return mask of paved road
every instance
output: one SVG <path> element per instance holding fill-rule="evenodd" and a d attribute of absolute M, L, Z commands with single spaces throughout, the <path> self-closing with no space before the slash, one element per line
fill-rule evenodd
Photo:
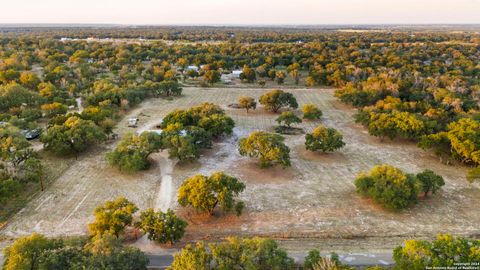
<path fill-rule="evenodd" d="M 340 260 L 344 263 L 353 266 L 357 266 L 390 265 L 394 264 L 391 253 L 347 253 L 345 254 L 339 254 Z M 149 268 L 154 269 L 164 269 L 172 263 L 173 259 L 173 255 L 164 255 L 146 254 L 150 260 Z M 289 255 L 299 262 L 303 262 L 306 255 L 302 253 L 297 254 L 293 253 Z M 323 254 L 321 255 L 325 256 L 328 254 Z"/>
<path fill-rule="evenodd" d="M 171 255 L 161 255 L 147 254 L 147 256 L 149 259 L 150 260 L 148 269 L 165 269 L 169 266 L 170 266 L 173 261 L 173 256 Z"/>
<path fill-rule="evenodd" d="M 339 255 L 342 262 L 349 265 L 356 266 L 385 265 L 389 265 L 393 264 L 392 255 L 391 253 L 348 253 L 346 254 L 341 254 Z M 146 254 L 150 261 L 149 265 L 149 269 L 165 269 L 172 263 L 173 259 L 173 255 L 166 255 Z M 298 261 L 302 262 L 306 254 L 289 254 Z M 4 261 L 3 255 L 0 254 L 0 266 L 2 266 Z"/>
<path fill-rule="evenodd" d="M 348 264 L 354 266 L 361 266 L 380 265 L 385 266 L 389 265 L 393 265 L 394 263 L 391 253 L 377 253 L 369 254 L 357 253 L 353 253 L 351 254 L 347 254 L 341 255 L 341 260 L 346 264 Z"/>

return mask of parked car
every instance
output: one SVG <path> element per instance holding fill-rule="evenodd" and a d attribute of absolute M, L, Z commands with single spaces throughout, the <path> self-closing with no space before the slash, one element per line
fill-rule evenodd
<path fill-rule="evenodd" d="M 32 140 L 38 138 L 40 136 L 41 130 L 39 129 L 34 129 L 32 130 L 22 130 L 21 133 L 27 140 Z"/>

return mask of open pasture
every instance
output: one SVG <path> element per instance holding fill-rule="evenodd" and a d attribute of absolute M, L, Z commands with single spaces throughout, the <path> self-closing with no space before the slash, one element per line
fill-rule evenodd
<path fill-rule="evenodd" d="M 256 235 L 293 239 L 384 238 L 430 237 L 443 231 L 461 235 L 471 235 L 480 233 L 480 210 L 480 190 L 477 184 L 470 184 L 465 180 L 466 167 L 441 164 L 435 156 L 416 147 L 414 143 L 401 141 L 381 141 L 368 135 L 365 129 L 353 122 L 355 110 L 338 102 L 334 97 L 332 89 L 288 89 L 297 97 L 300 107 L 306 103 L 316 104 L 323 112 L 323 120 L 305 122 L 298 126 L 309 132 L 321 122 L 342 132 L 346 143 L 344 148 L 332 154 L 313 153 L 305 151 L 303 135 L 286 136 L 286 144 L 291 148 L 292 167 L 284 170 L 280 168 L 260 169 L 254 160 L 240 156 L 237 150 L 237 140 L 255 130 L 272 130 L 277 115 L 266 112 L 260 107 L 248 113 L 242 110 L 227 108 L 228 104 L 235 102 L 239 96 L 251 96 L 257 98 L 269 89 L 231 88 L 206 88 L 186 87 L 182 97 L 170 100 L 150 99 L 131 111 L 119 124 L 115 132 L 121 136 L 128 132 L 147 130 L 157 125 L 164 115 L 176 108 L 185 108 L 204 102 L 211 102 L 222 106 L 235 121 L 234 135 L 214 143 L 213 149 L 204 152 L 198 162 L 187 164 L 177 164 L 167 159 L 166 152 L 152 155 L 153 166 L 148 171 L 131 175 L 125 175 L 108 166 L 104 154 L 115 145 L 115 141 L 100 149 L 83 154 L 44 192 L 35 197 L 26 207 L 12 218 L 1 233 L 11 237 L 37 232 L 52 236 L 86 234 L 86 224 L 92 220 L 94 207 L 121 194 L 138 205 L 142 209 L 152 207 L 163 209 L 173 208 L 188 220 L 189 225 L 185 240 L 215 239 L 234 234 L 247 236 Z M 385 210 L 357 194 L 352 181 L 360 171 L 368 170 L 375 165 L 385 163 L 395 166 L 407 172 L 415 173 L 427 169 L 431 169 L 444 177 L 446 184 L 440 193 L 425 199 L 421 198 L 418 205 L 398 213 Z M 240 218 L 233 215 L 205 218 L 188 209 L 181 209 L 176 202 L 176 190 L 184 179 L 197 173 L 209 174 L 215 171 L 223 171 L 236 176 L 246 183 L 247 188 L 241 197 L 246 203 L 245 213 Z M 127 118 L 137 116 L 141 119 L 138 130 L 127 128 Z M 386 241 L 375 241 L 375 248 L 387 248 L 399 244 Z"/>

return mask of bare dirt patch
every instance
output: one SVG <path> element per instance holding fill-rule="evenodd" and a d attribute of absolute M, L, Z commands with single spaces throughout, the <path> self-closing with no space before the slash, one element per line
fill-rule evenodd
<path fill-rule="evenodd" d="M 295 150 L 298 152 L 300 158 L 309 161 L 315 161 L 327 163 L 332 163 L 341 162 L 349 158 L 340 152 L 327 153 L 319 152 L 315 152 L 304 149 L 306 148 L 302 145 L 298 145 Z"/>
<path fill-rule="evenodd" d="M 289 181 L 293 181 L 300 176 L 300 172 L 299 172 L 294 168 L 290 167 L 285 169 L 280 166 L 275 166 L 267 168 L 260 168 L 258 160 L 244 160 L 235 164 L 226 170 L 239 175 L 241 179 L 245 179 L 249 183 L 285 183 Z"/>

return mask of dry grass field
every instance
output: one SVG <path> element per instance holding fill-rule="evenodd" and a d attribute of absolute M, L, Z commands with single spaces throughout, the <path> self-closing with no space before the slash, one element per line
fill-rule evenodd
<path fill-rule="evenodd" d="M 120 195 L 127 197 L 141 208 L 155 207 L 161 209 L 174 208 L 190 222 L 185 240 L 201 239 L 213 240 L 229 235 L 259 235 L 285 239 L 301 239 L 331 245 L 338 243 L 344 250 L 353 245 L 351 241 L 362 242 L 357 247 L 364 244 L 377 249 L 388 248 L 399 244 L 398 240 L 408 237 L 430 237 L 441 232 L 466 235 L 480 235 L 480 190 L 478 184 L 471 185 L 465 180 L 466 167 L 443 165 L 435 156 L 416 147 L 414 143 L 401 141 L 381 141 L 368 135 L 365 129 L 354 123 L 352 116 L 355 110 L 336 101 L 332 89 L 289 89 L 298 98 L 299 104 L 314 103 L 325 113 L 321 122 L 342 132 L 347 145 L 338 152 L 331 154 L 318 154 L 304 151 L 304 135 L 286 136 L 286 143 L 291 149 L 292 167 L 285 170 L 278 168 L 261 170 L 252 159 L 241 157 L 236 149 L 238 139 L 255 130 L 272 130 L 277 116 L 259 109 L 248 114 L 242 110 L 231 109 L 226 106 L 236 101 L 239 96 L 245 95 L 257 97 L 269 89 L 229 88 L 199 88 L 189 87 L 184 89 L 184 96 L 173 100 L 151 99 L 134 109 L 120 122 L 116 131 L 120 135 L 137 130 L 125 127 L 129 116 L 138 116 L 140 120 L 139 130 L 147 130 L 159 122 L 164 115 L 175 108 L 183 108 L 209 101 L 221 105 L 236 122 L 233 135 L 215 143 L 214 148 L 203 153 L 200 161 L 189 164 L 176 164 L 167 159 L 165 152 L 151 156 L 154 164 L 150 170 L 132 175 L 124 175 L 107 165 L 104 154 L 113 147 L 114 143 L 83 155 L 72 165 L 43 193 L 37 196 L 21 211 L 12 218 L 1 233 L 8 237 L 14 237 L 36 231 L 50 236 L 86 234 L 86 225 L 92 218 L 93 209 L 104 201 Z M 413 173 L 429 168 L 445 178 L 446 184 L 440 193 L 420 200 L 419 204 L 410 209 L 398 213 L 387 211 L 356 194 L 353 181 L 357 173 L 384 162 Z M 208 174 L 219 169 L 238 177 L 246 183 L 248 189 L 240 196 L 246 203 L 246 213 L 240 217 L 232 215 L 207 218 L 187 209 L 180 209 L 176 203 L 176 190 L 183 179 L 197 173 Z M 306 122 L 300 125 L 307 132 L 311 131 L 319 122 Z"/>

